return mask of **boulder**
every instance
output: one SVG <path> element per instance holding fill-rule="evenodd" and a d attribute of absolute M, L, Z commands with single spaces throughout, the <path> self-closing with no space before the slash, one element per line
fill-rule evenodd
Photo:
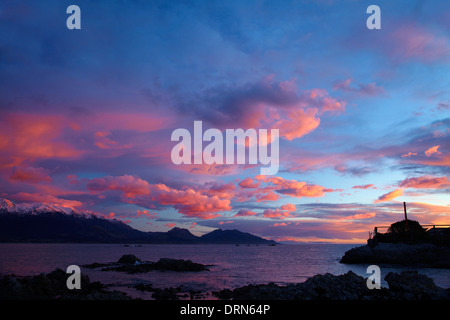
<path fill-rule="evenodd" d="M 134 255 L 132 254 L 125 254 L 127 255 L 123 255 L 118 261 L 118 263 L 127 264 L 136 264 L 136 262 L 141 262 L 141 260 Z"/>
<path fill-rule="evenodd" d="M 206 266 L 201 264 L 192 262 L 191 260 L 176 259 L 166 258 L 160 258 L 153 266 L 154 268 L 160 270 L 184 271 L 201 271 L 206 270 Z"/>
<path fill-rule="evenodd" d="M 389 286 L 391 293 L 394 298 L 405 300 L 434 300 L 449 299 L 450 297 L 448 288 L 447 290 L 436 286 L 433 280 L 424 275 L 419 274 L 416 270 L 411 271 L 402 271 L 400 274 L 391 272 L 386 275 L 385 279 Z"/>

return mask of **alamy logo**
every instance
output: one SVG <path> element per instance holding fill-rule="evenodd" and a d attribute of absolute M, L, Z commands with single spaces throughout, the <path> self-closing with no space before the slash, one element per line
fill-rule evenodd
<path fill-rule="evenodd" d="M 255 165 L 259 163 L 269 167 L 263 167 L 259 170 L 261 175 L 274 175 L 278 172 L 279 166 L 279 129 L 271 129 L 269 133 L 267 129 L 248 129 L 245 131 L 242 129 L 225 129 L 225 150 L 224 147 L 224 136 L 221 130 L 213 128 L 207 129 L 203 134 L 203 126 L 202 121 L 194 121 L 194 137 L 192 139 L 191 134 L 187 129 L 181 128 L 172 131 L 171 140 L 180 142 L 174 146 L 171 153 L 172 162 L 177 165 L 184 164 L 246 164 Z M 192 141 L 193 139 L 193 162 L 192 159 Z M 203 142 L 209 142 L 204 148 L 203 147 Z M 270 145 L 270 155 L 268 149 Z M 248 150 L 248 156 L 246 150 Z"/>
<path fill-rule="evenodd" d="M 75 265 L 71 265 L 67 267 L 66 273 L 71 274 L 66 281 L 66 285 L 69 290 L 77 289 L 81 289 L 81 271 L 79 266 Z"/>
<path fill-rule="evenodd" d="M 375 265 L 371 265 L 367 267 L 366 273 L 371 274 L 367 279 L 366 284 L 368 289 L 372 290 L 373 289 L 380 289 L 381 287 L 381 271 L 379 266 Z"/>

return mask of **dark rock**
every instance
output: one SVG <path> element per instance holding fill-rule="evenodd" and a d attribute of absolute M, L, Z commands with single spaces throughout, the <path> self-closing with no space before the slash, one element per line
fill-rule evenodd
<path fill-rule="evenodd" d="M 433 281 L 433 280 L 424 275 L 419 274 L 416 270 L 412 271 L 404 271 L 399 274 L 390 272 L 386 275 L 385 279 L 389 286 L 389 288 L 394 296 L 399 299 L 406 300 L 412 300 L 449 299 L 450 297 L 447 290 L 437 287 Z"/>
<path fill-rule="evenodd" d="M 151 284 L 146 284 L 140 283 L 135 285 L 134 284 L 134 288 L 140 291 L 147 291 L 152 292 L 156 289 L 154 288 L 153 288 Z"/>
<path fill-rule="evenodd" d="M 361 263 L 371 263 L 380 264 L 384 263 L 389 264 L 412 265 L 441 268 L 450 268 L 450 247 L 443 246 L 439 246 L 429 243 L 414 244 L 396 243 L 379 243 L 377 246 L 371 247 L 367 245 L 351 249 L 344 254 L 340 261 L 342 263 L 356 264 Z"/>
<path fill-rule="evenodd" d="M 163 258 L 159 259 L 157 262 L 143 261 L 131 254 L 127 255 L 124 255 L 119 259 L 117 263 L 112 262 L 110 263 L 95 263 L 83 266 L 89 268 L 101 268 L 100 271 L 113 271 L 130 273 L 131 274 L 148 272 L 153 270 L 172 271 L 203 271 L 207 270 L 206 265 L 195 263 L 190 260 L 179 259 Z"/>
<path fill-rule="evenodd" d="M 81 289 L 68 290 L 66 282 L 69 275 L 60 269 L 56 269 L 48 274 L 43 273 L 38 275 L 21 277 L 10 275 L 0 277 L 0 300 L 46 300 L 50 299 L 73 300 L 122 300 L 131 299 L 125 293 L 116 291 L 107 291 L 101 283 L 97 282 L 91 282 L 87 276 L 81 274 Z"/>
<path fill-rule="evenodd" d="M 118 261 L 118 263 L 129 264 L 135 264 L 137 262 L 141 262 L 141 260 L 134 255 L 132 254 L 126 254 L 128 255 L 123 255 Z"/>
<path fill-rule="evenodd" d="M 200 263 L 195 263 L 190 260 L 176 259 L 164 258 L 162 258 L 152 266 L 158 270 L 184 271 L 202 271 L 207 270 L 205 265 L 199 264 Z"/>
<path fill-rule="evenodd" d="M 233 291 L 229 289 L 222 289 L 224 290 L 217 291 L 213 291 L 212 294 L 222 300 L 229 300 L 233 298 Z"/>
<path fill-rule="evenodd" d="M 153 295 L 152 293 L 152 297 L 156 300 L 177 300 L 179 299 L 177 295 L 180 291 L 181 291 L 179 287 L 177 288 L 169 287 L 171 288 L 158 289 L 160 288 L 155 289 Z"/>
<path fill-rule="evenodd" d="M 367 288 L 366 279 L 350 271 L 342 275 L 333 275 L 328 273 L 323 275 L 317 275 L 310 278 L 303 283 L 293 284 L 282 286 L 273 283 L 257 285 L 248 285 L 232 290 L 226 289 L 212 293 L 220 299 L 247 300 L 394 300 L 405 299 L 412 300 L 435 299 L 450 299 L 449 290 L 437 287 L 431 279 L 423 275 L 417 273 L 402 273 L 400 274 L 390 273 L 386 276 L 386 280 L 389 284 L 389 288 L 373 289 L 371 290 Z"/>

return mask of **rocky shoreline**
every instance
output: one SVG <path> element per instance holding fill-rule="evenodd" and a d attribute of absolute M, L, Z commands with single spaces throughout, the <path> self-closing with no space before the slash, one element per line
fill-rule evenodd
<path fill-rule="evenodd" d="M 388 273 L 385 278 L 389 288 L 373 289 L 368 289 L 366 279 L 350 271 L 345 274 L 339 275 L 326 274 L 313 276 L 302 283 L 290 284 L 282 286 L 272 283 L 267 284 L 249 285 L 233 289 L 225 289 L 213 292 L 192 292 L 182 286 L 175 288 L 155 288 L 150 284 L 137 284 L 132 287 L 136 290 L 150 292 L 153 300 L 208 299 L 229 300 L 351 300 L 355 301 L 368 300 L 450 300 L 450 289 L 444 289 L 436 286 L 432 279 L 415 271 L 404 271 L 400 273 Z M 64 271 L 57 269 L 49 273 L 32 276 L 18 276 L 12 275 L 0 276 L 0 300 L 129 300 L 136 299 L 121 291 L 113 290 L 107 285 L 97 282 L 91 282 L 87 276 L 82 276 L 80 290 L 69 290 L 66 286 L 67 275 Z"/>
<path fill-rule="evenodd" d="M 346 252 L 340 261 L 341 263 L 352 264 L 368 263 L 373 264 L 394 264 L 420 267 L 443 268 L 447 269 L 450 268 L 450 247 L 446 246 L 440 246 L 430 243 L 426 243 L 408 244 L 399 242 L 397 243 L 379 243 L 374 247 L 367 245 L 354 248 Z"/>
<path fill-rule="evenodd" d="M 353 273 L 355 272 L 350 271 L 345 274 L 339 275 L 326 274 L 313 276 L 302 283 L 280 286 L 273 283 L 261 285 L 249 285 L 231 290 L 226 289 L 213 293 L 221 299 L 246 300 L 363 300 L 450 300 L 450 289 L 444 289 L 436 286 L 431 279 L 414 271 L 404 271 L 400 273 L 388 273 L 385 278 L 390 288 L 373 289 L 369 290 L 366 284 L 366 279 Z"/>

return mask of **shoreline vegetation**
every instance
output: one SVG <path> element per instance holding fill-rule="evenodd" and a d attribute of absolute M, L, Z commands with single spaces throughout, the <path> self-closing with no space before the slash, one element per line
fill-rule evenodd
<path fill-rule="evenodd" d="M 384 277 L 389 287 L 378 289 L 367 289 L 367 280 L 351 271 L 341 275 L 323 274 L 310 277 L 305 282 L 282 285 L 278 285 L 274 283 L 262 284 L 252 284 L 230 289 L 208 292 L 193 291 L 183 286 L 164 288 L 156 288 L 148 283 L 138 283 L 128 287 L 140 292 L 149 292 L 149 300 L 450 300 L 450 288 L 446 289 L 438 287 L 430 278 L 415 271 L 403 271 L 399 273 L 390 272 Z M 109 285 L 98 282 L 91 282 L 87 275 L 81 275 L 81 290 L 69 290 L 66 286 L 67 275 L 62 269 L 56 269 L 51 272 L 32 276 L 0 275 L 0 300 L 141 300 L 118 289 L 113 285 Z M 124 272 L 133 274 L 155 270 L 171 272 L 208 272 L 208 266 L 193 262 L 189 260 L 162 258 L 156 262 L 143 261 L 130 253 L 121 257 L 117 262 L 103 263 L 93 263 L 82 267 L 108 271 Z"/>

